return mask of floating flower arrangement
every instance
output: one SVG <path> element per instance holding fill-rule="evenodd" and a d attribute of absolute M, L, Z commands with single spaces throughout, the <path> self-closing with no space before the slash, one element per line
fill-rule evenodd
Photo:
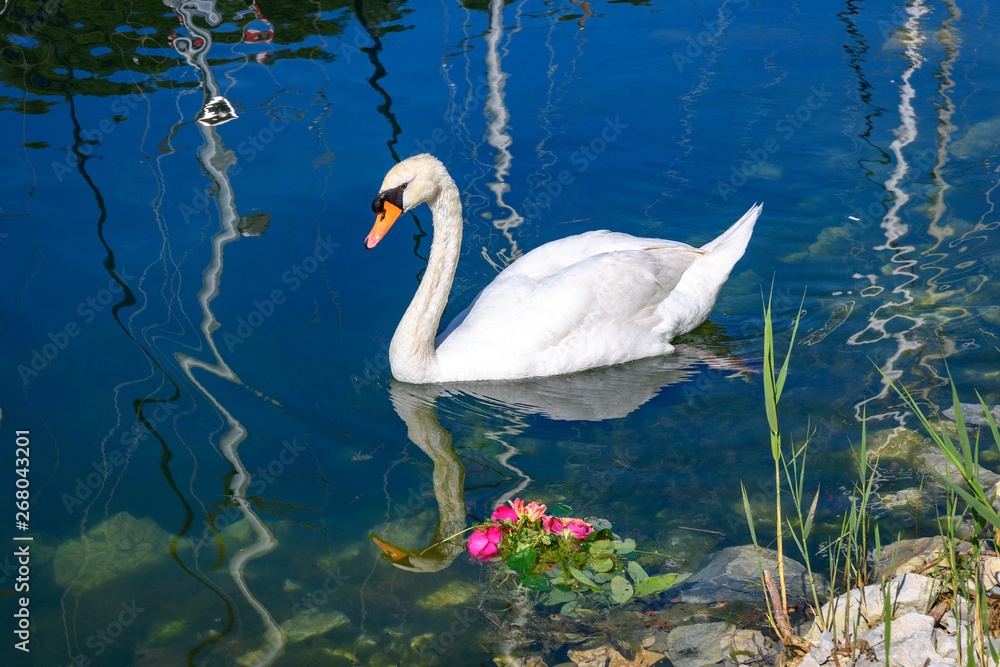
<path fill-rule="evenodd" d="M 579 596 L 592 592 L 617 604 L 624 604 L 633 599 L 656 594 L 670 587 L 678 575 L 649 576 L 638 562 L 626 556 L 637 552 L 634 539 L 619 540 L 605 521 L 595 520 L 591 522 L 569 516 L 570 508 L 560 504 L 549 512 L 546 505 L 535 502 L 525 503 L 519 498 L 495 509 L 490 519 L 472 528 L 466 547 L 470 555 L 481 562 L 501 560 L 523 587 L 551 593 L 545 604 L 564 604 L 561 613 L 570 614 L 579 602 Z"/>

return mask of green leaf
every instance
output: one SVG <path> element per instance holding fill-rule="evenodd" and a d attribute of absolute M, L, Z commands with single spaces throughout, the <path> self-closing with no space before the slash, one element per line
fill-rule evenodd
<path fill-rule="evenodd" d="M 659 593 L 671 587 L 678 576 L 675 572 L 665 575 L 650 577 L 640 582 L 635 586 L 634 593 L 636 597 L 642 597 Z"/>
<path fill-rule="evenodd" d="M 589 551 L 590 559 L 599 558 L 611 556 L 614 552 L 615 548 L 613 542 L 606 540 L 602 540 L 592 544 Z"/>
<path fill-rule="evenodd" d="M 611 596 L 614 601 L 619 604 L 624 604 L 630 600 L 633 596 L 634 590 L 632 585 L 623 576 L 615 576 L 611 581 Z"/>
<path fill-rule="evenodd" d="M 625 555 L 634 551 L 637 546 L 633 538 L 627 538 L 622 542 L 614 542 L 614 550 L 620 555 Z"/>
<path fill-rule="evenodd" d="M 595 532 L 591 533 L 586 539 L 585 542 L 595 544 L 605 541 L 614 540 L 614 534 L 610 528 L 603 528 L 598 530 L 595 521 Z"/>
<path fill-rule="evenodd" d="M 575 600 L 566 603 L 561 609 L 559 613 L 563 615 L 572 616 L 576 617 L 577 616 L 573 613 L 579 604 L 579 600 Z"/>
<path fill-rule="evenodd" d="M 820 494 L 820 490 L 818 487 L 816 494 L 805 519 L 802 529 L 802 535 L 803 539 L 807 539 L 810 533 L 817 508 L 818 500 Z"/>
<path fill-rule="evenodd" d="M 637 583 L 639 583 L 649 578 L 649 576 L 638 562 L 634 561 L 630 561 L 628 564 L 628 571 L 633 580 Z"/>
<path fill-rule="evenodd" d="M 751 507 L 745 487 L 741 480 L 741 486 L 744 508 L 752 541 L 754 545 L 755 549 L 759 549 L 758 542 L 755 530 L 755 524 Z"/>
<path fill-rule="evenodd" d="M 547 513 L 551 516 L 562 518 L 570 516 L 573 511 L 571 507 L 562 503 L 557 503 L 554 507 L 548 508 Z"/>
<path fill-rule="evenodd" d="M 611 558 L 592 558 L 588 561 L 588 565 L 597 572 L 603 573 L 611 571 L 615 565 Z"/>
<path fill-rule="evenodd" d="M 531 589 L 544 591 L 550 589 L 550 582 L 545 576 L 538 574 L 522 573 L 519 578 L 520 583 L 524 586 Z"/>
<path fill-rule="evenodd" d="M 536 549 L 532 547 L 528 547 L 520 550 L 510 557 L 507 562 L 510 568 L 518 572 L 528 572 L 536 562 L 538 554 Z"/>
<path fill-rule="evenodd" d="M 989 408 L 977 391 L 977 398 L 979 398 L 980 402 L 995 442 L 998 448 L 1000 448 L 1000 431 L 994 418 Z"/>
<path fill-rule="evenodd" d="M 776 390 L 775 403 L 779 399 L 781 394 L 786 377 L 792 350 L 794 346 L 795 339 L 798 327 L 802 317 L 804 301 L 806 294 L 804 293 L 794 323 L 792 330 L 788 349 L 778 378 L 776 382 Z"/>
<path fill-rule="evenodd" d="M 986 504 L 979 498 L 974 497 L 961 486 L 936 470 L 932 470 L 936 476 L 938 476 L 943 483 L 954 491 L 960 496 L 984 518 L 994 526 L 1000 528 L 1000 515 L 990 506 Z"/>
<path fill-rule="evenodd" d="M 596 591 L 600 590 L 599 586 L 585 574 L 577 568 L 569 567 L 569 572 L 577 581 L 590 588 Z"/>
<path fill-rule="evenodd" d="M 577 596 L 576 592 L 559 588 L 554 588 L 551 591 L 547 599 L 543 604 L 547 606 L 549 605 L 562 604 L 576 600 Z"/>
<path fill-rule="evenodd" d="M 593 576 L 593 581 L 599 584 L 604 584 L 610 582 L 611 578 L 607 573 L 601 572 L 596 572 Z"/>

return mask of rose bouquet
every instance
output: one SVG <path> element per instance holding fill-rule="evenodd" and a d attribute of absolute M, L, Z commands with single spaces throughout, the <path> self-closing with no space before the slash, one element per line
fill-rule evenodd
<path fill-rule="evenodd" d="M 545 604 L 565 603 L 561 613 L 571 613 L 579 595 L 592 591 L 622 605 L 632 598 L 655 594 L 668 588 L 677 577 L 673 574 L 650 578 L 638 562 L 626 558 L 635 551 L 635 542 L 630 538 L 623 541 L 616 537 L 608 524 L 595 530 L 595 525 L 579 518 L 568 517 L 569 508 L 561 504 L 548 514 L 546 505 L 533 502 L 527 504 L 517 498 L 505 506 L 496 507 L 489 520 L 473 528 L 466 547 L 472 557 L 482 562 L 498 559 L 517 575 L 519 583 L 528 589 L 551 592 Z"/>

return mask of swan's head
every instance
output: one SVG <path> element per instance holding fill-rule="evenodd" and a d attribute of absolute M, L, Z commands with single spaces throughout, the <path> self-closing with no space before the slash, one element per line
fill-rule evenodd
<path fill-rule="evenodd" d="M 382 239 L 399 216 L 422 203 L 433 202 L 437 197 L 443 184 L 453 182 L 444 165 L 436 158 L 429 154 L 419 154 L 406 159 L 395 165 L 386 175 L 379 192 L 372 203 L 372 210 L 377 216 L 375 224 L 365 241 L 365 249 L 372 249 Z"/>

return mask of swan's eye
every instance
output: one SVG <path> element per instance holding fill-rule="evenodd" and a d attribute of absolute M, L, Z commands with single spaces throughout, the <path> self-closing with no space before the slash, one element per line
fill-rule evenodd
<path fill-rule="evenodd" d="M 405 183 L 397 187 L 380 192 L 373 201 L 372 209 L 375 214 L 382 214 L 385 202 L 389 202 L 401 210 L 403 209 L 403 192 L 409 183 Z"/>

